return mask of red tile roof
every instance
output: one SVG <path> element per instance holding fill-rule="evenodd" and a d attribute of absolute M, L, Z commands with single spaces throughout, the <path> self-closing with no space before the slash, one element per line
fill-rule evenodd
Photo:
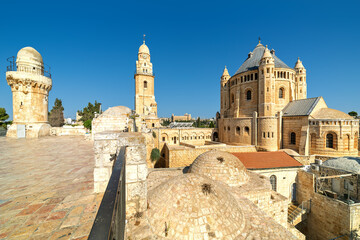
<path fill-rule="evenodd" d="M 247 169 L 263 169 L 280 168 L 299 167 L 303 166 L 302 164 L 286 153 L 281 151 L 277 151 L 279 152 L 260 152 L 238 153 L 231 153 L 235 156 L 242 162 Z"/>

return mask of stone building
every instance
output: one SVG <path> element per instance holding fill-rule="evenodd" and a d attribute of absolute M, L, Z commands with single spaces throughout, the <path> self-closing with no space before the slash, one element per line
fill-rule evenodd
<path fill-rule="evenodd" d="M 226 67 L 221 77 L 221 93 L 220 116 L 218 116 L 218 127 L 217 132 L 220 142 L 231 144 L 256 145 L 259 150 L 275 151 L 284 148 L 290 148 L 304 155 L 314 154 L 321 155 L 350 155 L 354 156 L 358 154 L 357 148 L 359 133 L 359 122 L 348 115 L 333 109 L 329 109 L 322 97 L 307 99 L 306 70 L 299 58 L 292 69 L 278 58 L 274 50 L 270 50 L 259 42 L 255 49 L 249 53 L 248 57 L 234 75 L 231 77 Z"/>
<path fill-rule="evenodd" d="M 134 75 L 135 83 L 135 111 L 139 116 L 139 121 L 143 124 L 145 124 L 147 128 L 159 127 L 160 125 L 159 119 L 157 115 L 157 104 L 155 100 L 154 89 L 154 77 L 153 68 L 152 64 L 150 60 L 150 52 L 144 40 L 143 44 L 140 47 L 138 53 L 138 59 L 136 62 L 136 70 Z"/>
<path fill-rule="evenodd" d="M 173 113 L 171 117 L 171 122 L 180 121 L 190 121 L 192 120 L 191 116 L 192 115 L 187 113 L 182 116 L 175 116 Z"/>
<path fill-rule="evenodd" d="M 17 137 L 36 138 L 42 136 L 50 135 L 50 131 L 51 127 L 48 123 L 48 96 L 52 86 L 52 81 L 50 73 L 44 69 L 44 65 L 42 57 L 33 47 L 24 47 L 17 53 L 16 64 L 13 59 L 6 73 L 6 79 L 8 84 L 11 88 L 13 96 L 13 123 L 7 131 L 7 137 Z"/>
<path fill-rule="evenodd" d="M 248 170 L 260 174 L 269 178 L 271 186 L 273 191 L 277 192 L 286 197 L 290 202 L 296 202 L 296 179 L 297 173 L 299 169 L 303 168 L 303 165 L 285 152 L 277 151 L 279 152 L 241 152 L 233 153 L 244 165 Z"/>
<path fill-rule="evenodd" d="M 322 164 L 320 160 L 307 171 L 299 170 L 297 178 L 297 199 L 300 203 L 307 201 L 311 202 L 309 213 L 302 217 L 303 221 L 295 226 L 309 239 L 319 240 L 324 239 L 359 239 L 360 233 L 360 198 L 358 193 L 359 189 L 360 158 L 353 157 L 332 158 Z"/>

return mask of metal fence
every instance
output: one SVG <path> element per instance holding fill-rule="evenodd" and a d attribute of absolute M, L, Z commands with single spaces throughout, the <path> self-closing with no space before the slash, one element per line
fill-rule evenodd
<path fill-rule="evenodd" d="M 125 188 L 125 172 L 125 147 L 122 147 L 116 159 L 112 174 L 109 181 L 96 217 L 89 236 L 88 239 L 91 240 L 123 240 L 125 233 L 126 202 L 125 195 L 126 197 Z"/>

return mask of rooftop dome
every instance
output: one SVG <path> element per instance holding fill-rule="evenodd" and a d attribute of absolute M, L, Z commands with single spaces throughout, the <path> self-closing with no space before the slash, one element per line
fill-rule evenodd
<path fill-rule="evenodd" d="M 131 113 L 131 109 L 127 107 L 123 106 L 116 106 L 114 107 L 108 108 L 107 110 L 102 113 L 100 117 L 120 117 L 129 116 Z"/>
<path fill-rule="evenodd" d="M 318 110 L 311 115 L 314 119 L 344 119 L 353 120 L 354 118 L 347 114 L 338 110 L 333 109 L 329 108 L 322 108 Z"/>
<path fill-rule="evenodd" d="M 21 61 L 22 62 L 31 62 L 35 61 L 36 62 L 43 63 L 43 61 L 42 57 L 38 51 L 31 47 L 25 47 L 20 50 L 19 51 L 17 55 L 17 62 Z"/>
<path fill-rule="evenodd" d="M 215 150 L 212 150 L 199 155 L 191 165 L 189 172 L 194 173 L 201 174 L 206 176 L 214 180 L 223 182 L 231 186 L 239 186 L 247 182 L 249 178 L 247 171 L 245 167 L 239 159 L 233 155 L 227 152 Z"/>
<path fill-rule="evenodd" d="M 240 73 L 252 70 L 254 70 L 258 69 L 259 65 L 259 63 L 264 54 L 265 48 L 260 42 L 253 51 L 251 55 L 250 53 L 249 56 L 237 71 L 235 74 L 235 75 Z M 274 54 L 270 53 L 271 55 L 274 59 L 275 64 L 275 68 L 291 68 L 289 67 L 276 56 L 275 57 L 275 52 L 274 50 Z"/>
<path fill-rule="evenodd" d="M 355 173 L 360 174 L 360 158 L 358 157 L 341 157 L 337 158 L 333 158 L 326 161 L 322 164 L 324 166 L 342 170 Z"/>
<path fill-rule="evenodd" d="M 139 53 L 145 53 L 150 54 L 150 53 L 149 49 L 145 43 L 145 40 L 142 45 L 141 45 L 139 49 Z"/>
<path fill-rule="evenodd" d="M 238 201 L 222 186 L 208 178 L 200 175 L 190 173 L 175 177 L 157 187 L 149 192 L 149 203 L 147 212 L 148 220 L 153 231 L 158 237 L 166 237 L 169 239 L 177 239 L 181 236 L 189 238 L 202 239 L 212 238 L 221 239 L 236 239 L 241 234 L 245 227 L 246 223 L 243 212 Z"/>

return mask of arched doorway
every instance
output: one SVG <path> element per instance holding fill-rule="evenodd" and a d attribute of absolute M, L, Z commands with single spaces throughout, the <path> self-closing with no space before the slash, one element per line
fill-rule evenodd
<path fill-rule="evenodd" d="M 218 134 L 219 133 L 215 132 L 213 134 L 213 141 L 218 141 Z"/>

